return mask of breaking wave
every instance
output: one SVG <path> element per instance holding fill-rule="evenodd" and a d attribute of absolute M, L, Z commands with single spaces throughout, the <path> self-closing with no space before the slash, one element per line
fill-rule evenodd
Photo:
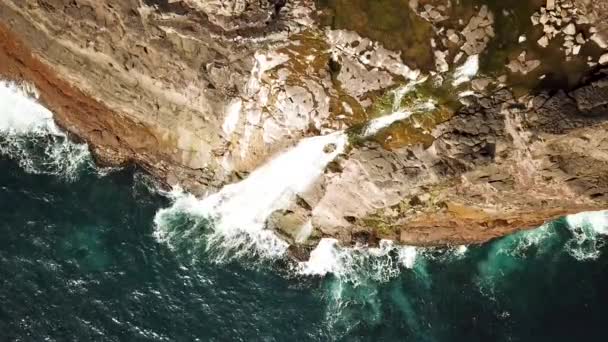
<path fill-rule="evenodd" d="M 253 230 L 222 230 L 218 228 L 205 201 L 177 190 L 168 194 L 173 200 L 173 205 L 158 212 L 155 218 L 155 236 L 159 241 L 167 243 L 170 247 L 187 253 L 195 259 L 205 253 L 204 257 L 218 263 L 238 259 L 285 260 L 288 245 L 271 230 L 261 228 Z M 294 275 L 308 277 L 330 277 L 340 284 L 334 286 L 351 288 L 376 283 L 385 283 L 396 278 L 406 270 L 416 272 L 420 279 L 431 278 L 424 274 L 424 263 L 429 262 L 448 264 L 467 258 L 471 247 L 459 246 L 448 248 L 427 248 L 398 245 L 388 240 L 382 240 L 378 247 L 359 246 L 351 247 L 340 246 L 337 240 L 327 238 L 321 240 L 310 256 L 309 260 L 292 264 L 290 270 Z M 515 233 L 487 244 L 487 255 L 478 265 L 478 273 L 482 287 L 492 286 L 495 282 L 513 272 L 526 267 L 526 260 L 554 254 L 566 254 L 580 262 L 599 258 L 608 230 L 608 211 L 574 214 L 557 222 L 545 224 L 537 229 Z M 473 245 L 473 250 L 479 249 Z"/>
<path fill-rule="evenodd" d="M 601 248 L 604 247 L 606 242 L 605 237 L 608 233 L 608 211 L 600 211 L 596 212 L 589 212 L 572 215 L 565 218 L 572 236 L 567 242 L 565 246 L 566 250 L 571 256 L 580 261 L 593 260 L 597 259 L 601 253 Z"/>
<path fill-rule="evenodd" d="M 294 147 L 282 153 L 253 172 L 243 181 L 225 186 L 218 192 L 202 199 L 187 194 L 173 193 L 174 204 L 170 207 L 159 211 L 155 218 L 156 230 L 155 234 L 159 241 L 166 242 L 173 246 L 187 238 L 196 242 L 192 247 L 202 247 L 207 251 L 213 251 L 217 260 L 253 255 L 265 258 L 276 258 L 284 255 L 288 247 L 287 243 L 266 227 L 266 220 L 274 211 L 286 209 L 293 201 L 296 195 L 305 191 L 320 177 L 327 165 L 343 152 L 348 140 L 344 133 L 338 132 L 333 134 L 303 139 Z"/>
<path fill-rule="evenodd" d="M 29 89 L 29 92 L 15 84 L 0 81 L 0 154 L 10 157 L 17 161 L 22 168 L 30 173 L 55 175 L 70 180 L 74 180 L 84 165 L 91 163 L 90 153 L 86 144 L 78 144 L 71 141 L 54 123 L 52 113 L 36 101 L 36 91 Z"/>
<path fill-rule="evenodd" d="M 532 263 L 561 258 L 565 257 L 574 259 L 579 262 L 586 262 L 598 259 L 606 242 L 606 235 L 608 235 L 608 211 L 600 211 L 596 212 L 586 212 L 568 216 L 562 219 L 544 225 L 533 230 L 519 232 L 490 243 L 487 255 L 478 265 L 478 284 L 481 291 L 493 297 L 494 288 L 504 278 L 515 272 L 522 272 Z"/>
<path fill-rule="evenodd" d="M 532 230 L 519 232 L 503 238 L 493 243 L 497 254 L 505 254 L 512 257 L 522 258 L 549 253 L 553 253 L 561 251 L 580 261 L 590 260 L 598 258 L 605 241 L 604 235 L 608 235 L 608 211 L 599 211 L 595 212 L 585 212 L 568 216 L 558 221 L 546 224 L 536 229 Z"/>
<path fill-rule="evenodd" d="M 312 252 L 308 261 L 299 263 L 295 269 L 298 274 L 312 276 L 324 276 L 330 274 L 339 279 L 356 285 L 369 280 L 380 282 L 385 282 L 398 276 L 403 268 L 413 269 L 419 249 L 409 246 L 398 246 L 393 241 L 382 240 L 378 247 L 371 248 L 363 246 L 356 246 L 351 248 L 340 247 L 336 239 L 322 239 Z"/>
<path fill-rule="evenodd" d="M 266 229 L 231 229 L 223 230 L 218 225 L 218 221 L 211 215 L 210 209 L 205 201 L 201 200 L 190 194 L 185 193 L 178 188 L 167 194 L 174 201 L 170 207 L 159 210 L 154 218 L 155 228 L 154 235 L 159 242 L 166 243 L 171 249 L 176 250 L 191 256 L 194 262 L 203 252 L 206 258 L 210 258 L 214 262 L 221 263 L 236 259 L 248 259 L 252 258 L 269 259 L 275 259 L 285 254 L 288 244 L 271 231 Z M 239 215 L 237 211 L 234 215 Z"/>

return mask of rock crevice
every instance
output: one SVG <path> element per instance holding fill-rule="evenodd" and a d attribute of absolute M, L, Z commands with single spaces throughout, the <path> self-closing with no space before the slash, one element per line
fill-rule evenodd
<path fill-rule="evenodd" d="M 331 9 L 309 0 L 275 1 L 223 0 L 0 0 L 0 76 L 17 81 L 28 81 L 39 90 L 41 101 L 54 112 L 57 123 L 78 138 L 88 142 L 100 162 L 115 165 L 135 163 L 155 176 L 162 185 L 178 185 L 197 195 L 217 190 L 240 179 L 302 138 L 346 129 L 360 133 L 366 122 L 402 108 L 431 105 L 427 112 L 418 112 L 364 140 L 354 136 L 350 150 L 332 162 L 322 177 L 290 207 L 272 214 L 268 224 L 286 239 L 310 247 L 323 237 L 336 237 L 346 244 L 373 243 L 384 237 L 413 245 L 478 243 L 524 228 L 531 228 L 563 215 L 608 208 L 608 141 L 604 137 L 608 115 L 608 73 L 598 68 L 596 58 L 603 54 L 605 1 L 556 1 L 530 11 L 532 31 L 516 32 L 516 41 L 499 27 L 519 8 L 511 10 L 479 1 L 461 8 L 451 1 L 429 1 L 428 4 L 387 2 L 388 7 L 403 6 L 404 13 L 393 16 L 388 12 L 381 22 L 371 16 L 381 10 L 377 3 L 362 0 L 349 5 L 338 0 Z M 576 87 L 542 87 L 556 75 L 544 74 L 550 62 L 538 50 L 534 27 L 543 21 L 565 28 L 561 32 L 572 42 L 559 63 L 587 76 Z M 408 25 L 414 23 L 413 37 L 404 37 L 402 28 L 392 24 L 406 17 Z M 559 21 L 571 14 L 575 28 Z M 353 22 L 346 22 L 342 12 L 347 6 Z M 324 28 L 321 21 L 330 17 L 332 25 Z M 578 38 L 578 26 L 586 28 Z"/>

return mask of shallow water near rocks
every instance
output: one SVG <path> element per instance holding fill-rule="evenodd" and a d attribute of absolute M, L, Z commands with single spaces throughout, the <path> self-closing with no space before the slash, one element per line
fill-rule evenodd
<path fill-rule="evenodd" d="M 322 278 L 294 275 L 280 262 L 261 264 L 255 260 L 236 260 L 226 263 L 212 262 L 212 256 L 202 253 L 193 257 L 185 251 L 170 249 L 153 238 L 153 216 L 159 208 L 168 204 L 165 198 L 150 191 L 137 173 L 125 170 L 102 176 L 86 172 L 73 184 L 54 176 L 27 174 L 14 160 L 4 157 L 0 162 L 3 172 L 0 178 L 0 273 L 2 277 L 0 319 L 0 333 L 8 340 L 171 340 L 313 340 L 407 340 L 411 341 L 498 340 L 567 340 L 581 335 L 597 341 L 603 336 L 603 310 L 608 301 L 606 292 L 608 264 L 605 248 L 596 246 L 600 254 L 597 258 L 578 260 L 568 250 L 571 232 L 559 221 L 540 245 L 522 243 L 523 237 L 509 237 L 480 247 L 471 247 L 463 254 L 447 251 L 428 251 L 418 255 L 412 269 L 403 268 L 385 278 L 368 279 L 366 275 L 384 270 L 371 259 L 353 271 L 357 282 L 331 275 Z"/>
<path fill-rule="evenodd" d="M 603 312 L 608 302 L 608 253 L 604 235 L 608 228 L 606 213 L 575 216 L 532 231 L 515 234 L 488 244 L 442 250 L 411 249 L 403 256 L 399 249 L 338 249 L 317 261 L 332 263 L 324 277 L 306 275 L 286 259 L 268 260 L 249 255 L 226 259 L 218 258 L 218 251 L 204 249 L 206 235 L 212 227 L 184 212 L 175 213 L 173 228 L 191 233 L 180 243 L 170 246 L 155 239 L 154 217 L 158 211 L 171 205 L 169 198 L 156 190 L 142 173 L 129 169 L 101 172 L 85 157 L 71 178 L 63 177 L 61 172 L 33 172 L 20 162 L 25 156 L 44 165 L 62 160 L 70 154 L 45 154 L 49 147 L 67 143 L 53 138 L 53 131 L 34 135 L 24 134 L 17 136 L 28 146 L 40 147 L 15 151 L 1 148 L 0 165 L 0 339 L 12 341 L 66 340 L 139 341 L 223 341 L 227 340 L 302 341 L 463 341 L 569 341 L 582 336 L 591 341 L 604 340 Z M 3 133 L 0 145 L 17 138 Z M 200 245 L 191 243 L 198 237 Z"/>

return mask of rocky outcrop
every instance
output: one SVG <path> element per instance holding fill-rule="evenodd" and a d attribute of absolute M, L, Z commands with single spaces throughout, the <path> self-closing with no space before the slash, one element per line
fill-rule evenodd
<path fill-rule="evenodd" d="M 606 1 L 549 1 L 538 9 L 527 3 L 516 9 L 490 3 L 459 5 L 452 1 L 385 1 L 386 9 L 372 1 L 336 1 L 325 7 L 311 0 L 271 1 L 229 0 L 132 0 L 128 1 L 76 0 L 0 0 L 0 74 L 6 78 L 29 81 L 37 87 L 43 102 L 56 113 L 57 124 L 91 145 L 99 162 L 112 164 L 137 163 L 165 185 L 180 185 L 189 191 L 201 195 L 241 179 L 277 153 L 306 137 L 347 129 L 356 131 L 369 120 L 410 104 L 431 103 L 437 110 L 418 114 L 367 139 L 354 139 L 352 148 L 332 163 L 313 188 L 299 196 L 290 208 L 273 213 L 267 224 L 288 240 L 311 246 L 321 237 L 336 237 L 345 243 L 373 242 L 382 237 L 422 245 L 480 242 L 520 229 L 533 227 L 565 214 L 608 207 L 606 166 L 608 143 L 603 139 L 608 111 L 608 77 L 598 69 L 593 75 L 590 68 L 602 59 Z M 550 33 L 545 45 L 534 24 L 555 28 L 573 44 L 553 46 L 558 31 Z M 568 81 L 561 91 L 543 90 L 543 85 L 564 78 Z M 528 15 L 519 32 L 511 27 L 526 10 Z M 394 95 L 407 84 L 418 84 L 415 92 Z M 481 58 L 481 76 L 467 69 Z"/>
<path fill-rule="evenodd" d="M 429 148 L 409 147 L 388 151 L 376 143 L 369 143 L 338 162 L 339 173 L 327 173 L 318 193 L 306 197 L 308 206 L 312 208 L 312 222 L 322 236 L 331 236 L 354 243 L 363 236 L 372 241 L 384 238 L 398 240 L 405 244 L 426 245 L 481 242 L 525 228 L 537 227 L 548 220 L 580 211 L 605 209 L 608 205 L 608 178 L 605 171 L 608 161 L 608 143 L 604 133 L 607 125 L 605 74 L 598 74 L 602 79 L 569 92 L 547 93 L 515 99 L 509 91 L 503 90 L 481 99 L 457 113 L 452 119 L 436 127 L 433 133 L 436 139 Z"/>
<path fill-rule="evenodd" d="M 276 13 L 271 3 L 251 3 L 225 8 L 224 2 L 202 1 L 131 1 L 121 2 L 77 0 L 11 1 L 0 1 L 0 22 L 8 65 L 3 65 L 5 77 L 30 80 L 42 90 L 43 100 L 58 113 L 57 120 L 60 125 L 90 143 L 100 161 L 114 164 L 133 161 L 150 171 L 166 184 L 180 184 L 197 193 L 217 188 L 232 179 L 233 175 L 220 165 L 219 157 L 228 143 L 221 128 L 228 105 L 237 95 L 245 93 L 258 48 L 272 44 L 302 30 L 310 19 L 306 9 L 311 5 L 304 1 L 291 11 L 285 10 L 280 25 L 269 22 Z M 71 109 L 63 104 L 54 104 L 61 98 L 55 88 L 100 106 L 83 113 L 76 101 Z M 243 34 L 253 38 L 243 43 Z M 226 27 L 225 22 L 236 26 Z M 60 85 L 49 79 L 57 79 Z"/>

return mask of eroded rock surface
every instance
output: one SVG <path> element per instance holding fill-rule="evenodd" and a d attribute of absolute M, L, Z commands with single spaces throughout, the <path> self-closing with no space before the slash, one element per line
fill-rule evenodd
<path fill-rule="evenodd" d="M 436 127 L 432 134 L 437 138 L 430 148 L 410 147 L 389 151 L 372 142 L 341 161 L 341 174 L 327 176 L 324 195 L 313 211 L 313 222 L 323 234 L 348 239 L 361 234 L 371 235 L 374 239 L 383 238 L 395 239 L 407 244 L 480 242 L 524 228 L 538 226 L 550 218 L 556 218 L 572 212 L 603 209 L 607 206 L 606 171 L 608 142 L 605 138 L 607 112 L 604 98 L 605 81 L 598 81 L 569 92 L 559 92 L 553 95 L 543 94 L 516 99 L 506 90 L 493 94 L 491 98 L 482 98 L 459 112 L 450 120 Z"/>
<path fill-rule="evenodd" d="M 346 244 L 371 243 L 385 237 L 407 244 L 429 245 L 480 242 L 521 229 L 531 228 L 565 214 L 608 207 L 608 140 L 604 139 L 608 109 L 608 76 L 598 69 L 605 55 L 607 1 L 532 1 L 518 6 L 488 1 L 428 1 L 374 0 L 319 2 L 308 0 L 129 0 L 0 0 L 0 74 L 5 78 L 33 83 L 61 126 L 90 144 L 99 160 L 111 164 L 137 163 L 166 185 L 180 185 L 189 191 L 202 195 L 239 180 L 277 154 L 305 137 L 345 130 L 356 133 L 368 121 L 414 104 L 430 102 L 435 110 L 416 114 L 366 139 L 354 139 L 348 152 L 336 159 L 310 190 L 297 196 L 291 207 L 274 212 L 267 223 L 287 240 L 311 246 L 321 237 L 336 237 Z M 397 96 L 395 91 L 416 83 L 415 91 Z"/>

